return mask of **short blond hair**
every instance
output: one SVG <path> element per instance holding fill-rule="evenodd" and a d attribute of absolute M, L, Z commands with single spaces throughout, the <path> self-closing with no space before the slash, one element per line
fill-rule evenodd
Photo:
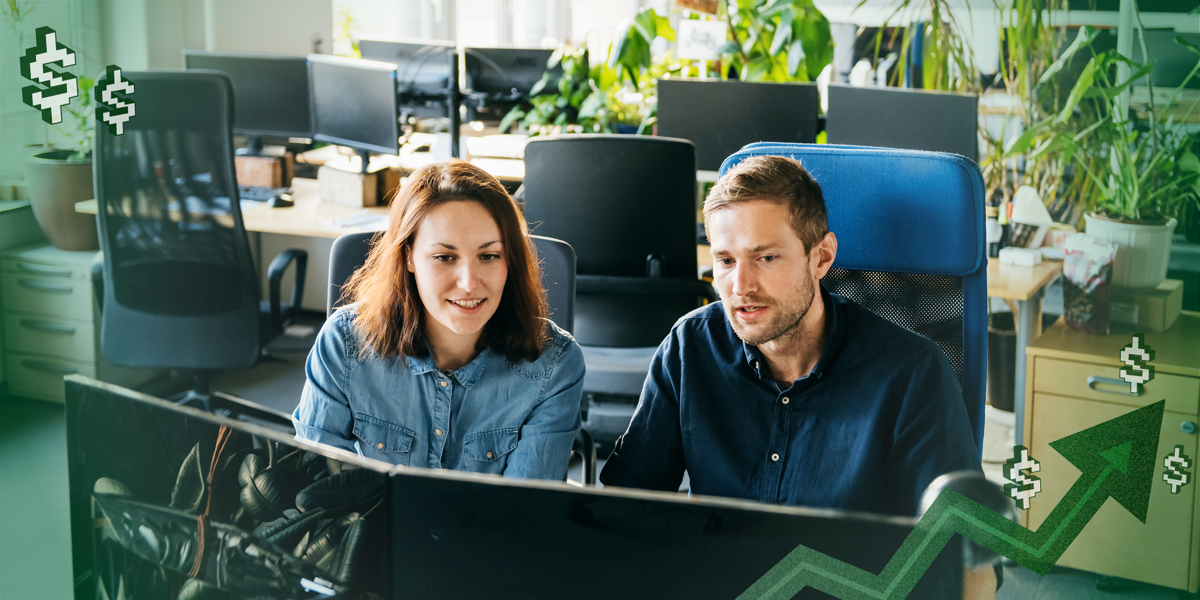
<path fill-rule="evenodd" d="M 789 209 L 792 227 L 802 242 L 806 252 L 810 252 L 823 238 L 828 231 L 825 202 L 819 184 L 796 159 L 778 156 L 754 156 L 746 159 L 729 169 L 711 189 L 704 203 L 703 214 L 706 225 L 711 214 L 732 205 L 755 200 L 763 200 L 786 205 Z"/>

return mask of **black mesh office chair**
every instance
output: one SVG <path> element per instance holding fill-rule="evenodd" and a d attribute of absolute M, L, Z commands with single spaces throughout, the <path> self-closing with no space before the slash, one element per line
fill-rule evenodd
<path fill-rule="evenodd" d="M 572 135 L 534 138 L 525 149 L 524 210 L 533 232 L 569 242 L 578 255 L 575 337 L 584 349 L 587 372 L 585 379 L 586 417 L 584 426 L 603 443 L 610 443 L 625 431 L 643 385 L 654 352 L 678 318 L 701 305 L 701 299 L 716 300 L 712 286 L 698 279 L 696 258 L 695 151 L 692 142 L 668 138 L 619 135 Z"/>
<path fill-rule="evenodd" d="M 558 326 L 568 332 L 573 332 L 574 318 L 576 260 L 574 249 L 567 243 L 560 240 L 532 235 L 541 269 L 543 287 L 546 291 L 550 318 Z M 329 314 L 345 303 L 341 290 L 350 277 L 365 261 L 377 232 L 360 232 L 343 235 L 335 240 L 331 250 L 328 300 Z M 595 486 L 597 454 L 594 440 L 586 429 L 581 429 L 574 442 L 572 451 L 583 459 L 583 483 Z"/>
<path fill-rule="evenodd" d="M 269 270 L 269 300 L 261 303 L 258 275 L 243 224 L 233 160 L 232 130 L 233 94 L 228 77 L 213 71 L 123 73 L 136 89 L 136 115 L 124 124 L 123 134 L 113 135 L 103 123 L 96 128 L 94 171 L 103 266 L 101 351 L 110 362 L 127 366 L 186 370 L 194 373 L 194 386 L 182 400 L 212 410 L 209 376 L 214 371 L 252 367 L 260 357 L 262 348 L 296 317 L 301 301 L 308 254 L 289 249 L 274 259 Z M 282 273 L 294 261 L 297 266 L 291 305 L 281 305 L 280 289 Z"/>

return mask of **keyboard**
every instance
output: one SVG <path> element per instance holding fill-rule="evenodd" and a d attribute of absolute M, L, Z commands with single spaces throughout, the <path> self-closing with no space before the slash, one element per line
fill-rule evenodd
<path fill-rule="evenodd" d="M 291 193 L 291 188 L 276 188 L 261 186 L 239 186 L 239 194 L 241 200 L 266 201 L 279 194 L 287 193 Z"/>

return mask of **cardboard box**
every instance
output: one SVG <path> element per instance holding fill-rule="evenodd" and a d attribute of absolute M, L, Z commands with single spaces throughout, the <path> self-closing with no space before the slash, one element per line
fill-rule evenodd
<path fill-rule="evenodd" d="M 318 182 L 319 196 L 323 201 L 356 208 L 388 205 L 394 196 L 394 191 L 400 187 L 400 173 L 399 169 L 385 168 L 366 174 L 344 170 L 327 164 L 320 167 L 318 171 Z"/>
<path fill-rule="evenodd" d="M 1155 288 L 1149 289 L 1133 289 L 1112 287 L 1110 291 L 1110 320 L 1114 323 L 1120 323 L 1132 326 L 1139 330 L 1154 332 L 1163 332 L 1170 328 L 1178 317 L 1182 307 L 1183 282 L 1179 280 L 1166 279 Z"/>

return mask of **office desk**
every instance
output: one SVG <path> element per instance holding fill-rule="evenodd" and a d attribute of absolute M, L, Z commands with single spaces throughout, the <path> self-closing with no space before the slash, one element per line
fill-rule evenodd
<path fill-rule="evenodd" d="M 1042 321 L 1042 299 L 1045 287 L 1057 279 L 1062 272 L 1062 261 L 1045 261 L 1032 267 L 1027 267 L 1001 264 L 997 258 L 988 258 L 987 296 L 1016 301 L 1017 312 L 1013 319 L 1017 329 L 1014 397 L 1015 427 L 1014 436 L 1017 445 L 1024 445 L 1026 361 L 1026 348 L 1041 335 Z"/>
<path fill-rule="evenodd" d="M 270 208 L 264 204 L 243 210 L 243 222 L 247 231 L 320 238 L 335 238 L 350 232 L 385 229 L 386 225 L 382 224 L 360 227 L 339 227 L 332 225 L 332 221 L 346 218 L 365 210 L 373 214 L 387 215 L 388 207 L 353 208 L 320 201 L 316 180 L 296 178 L 292 183 L 295 206 L 287 208 Z M 97 213 L 97 200 L 87 200 L 76 204 L 76 212 L 92 214 Z"/>

